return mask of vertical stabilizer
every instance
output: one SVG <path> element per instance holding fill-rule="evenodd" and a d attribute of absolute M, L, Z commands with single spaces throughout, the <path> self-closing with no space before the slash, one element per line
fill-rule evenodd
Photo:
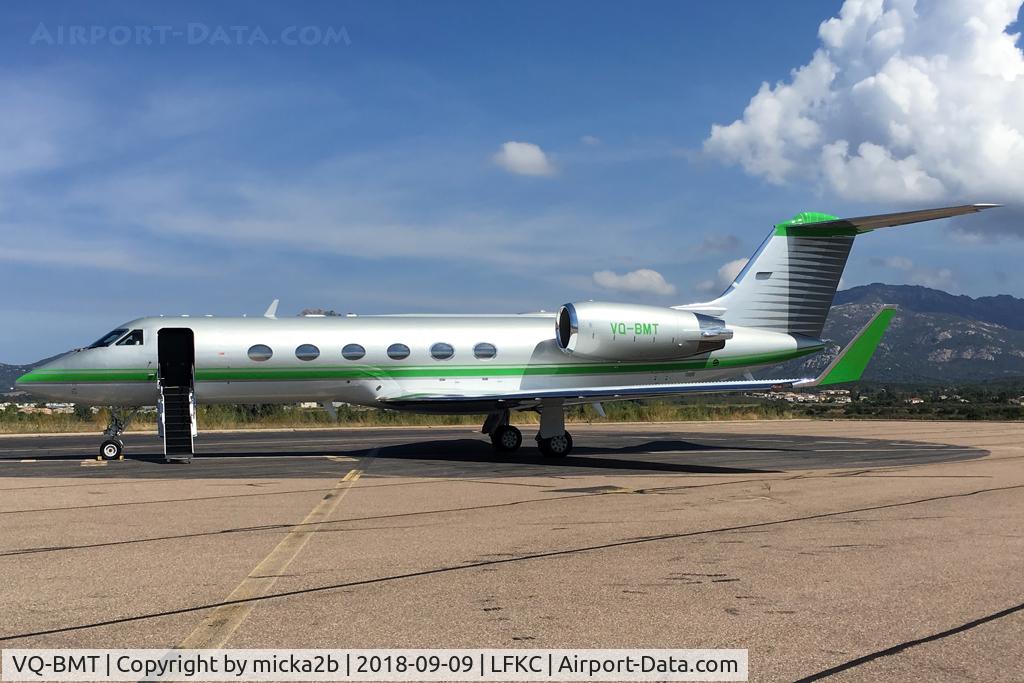
<path fill-rule="evenodd" d="M 791 220 L 777 225 L 750 259 L 731 285 L 718 299 L 705 305 L 725 309 L 724 318 L 729 324 L 766 329 L 816 338 L 820 335 L 853 244 L 854 236 L 831 234 L 807 236 L 789 233 L 789 226 L 835 220 L 831 215 L 806 212 L 799 214 Z"/>
<path fill-rule="evenodd" d="M 809 212 L 798 213 L 793 219 L 777 224 L 726 291 L 714 301 L 675 307 L 681 309 L 712 311 L 731 325 L 754 327 L 810 337 L 819 338 L 856 236 L 876 229 L 973 213 L 997 206 L 993 204 L 972 204 L 957 206 L 841 219 L 828 214 Z"/>

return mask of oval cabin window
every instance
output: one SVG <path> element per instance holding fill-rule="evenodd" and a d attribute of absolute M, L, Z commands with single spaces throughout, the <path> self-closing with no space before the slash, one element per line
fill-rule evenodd
<path fill-rule="evenodd" d="M 430 352 L 432 357 L 437 360 L 446 360 L 451 358 L 454 354 L 454 349 L 452 345 L 445 343 L 436 343 L 430 347 Z"/>
<path fill-rule="evenodd" d="M 365 351 L 364 347 L 358 344 L 346 344 L 342 350 L 342 356 L 347 360 L 353 360 L 351 361 L 362 359 L 365 355 Z"/>
<path fill-rule="evenodd" d="M 260 362 L 268 360 L 272 357 L 273 353 L 272 349 L 268 346 L 263 344 L 257 344 L 250 347 L 247 352 L 248 356 L 251 360 Z"/>
<path fill-rule="evenodd" d="M 388 357 L 394 360 L 401 360 L 407 358 L 410 354 L 410 348 L 404 344 L 397 343 L 389 346 L 387 352 Z"/>
<path fill-rule="evenodd" d="M 303 344 L 295 349 L 295 354 L 298 359 L 304 361 L 311 361 L 317 358 L 320 354 L 320 350 L 315 345 L 309 344 Z"/>
<path fill-rule="evenodd" d="M 497 353 L 495 345 L 488 343 L 478 343 L 474 348 L 474 356 L 478 359 L 491 359 L 495 357 Z"/>

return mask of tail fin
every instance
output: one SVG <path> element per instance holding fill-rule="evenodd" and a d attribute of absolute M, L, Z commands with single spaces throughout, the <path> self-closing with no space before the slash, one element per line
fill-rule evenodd
<path fill-rule="evenodd" d="M 729 287 L 719 298 L 707 303 L 675 307 L 682 309 L 705 310 L 721 316 L 729 324 L 767 329 L 816 338 L 820 336 L 855 237 L 859 234 L 881 228 L 974 213 L 998 205 L 990 204 L 974 204 L 960 206 L 842 219 L 827 214 L 808 212 L 797 214 L 793 219 L 777 224 Z"/>

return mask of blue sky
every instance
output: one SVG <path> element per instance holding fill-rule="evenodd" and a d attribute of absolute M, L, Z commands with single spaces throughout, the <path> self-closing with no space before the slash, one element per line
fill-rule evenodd
<path fill-rule="evenodd" d="M 879 281 L 929 284 L 972 295 L 1024 293 L 1020 264 L 1024 211 L 1016 204 L 1024 155 L 1013 154 L 1024 113 L 1024 79 L 1008 12 L 1019 18 L 1020 3 L 992 0 L 972 38 L 934 41 L 935 21 L 974 26 L 962 17 L 903 16 L 880 1 L 843 9 L 843 3 L 385 3 L 5 3 L 0 10 L 0 264 L 9 293 L 1 304 L 0 362 L 29 362 L 90 341 L 123 320 L 146 314 L 255 314 L 280 297 L 282 315 L 312 306 L 359 312 L 511 312 L 555 308 L 566 301 L 597 298 L 667 305 L 711 298 L 774 223 L 805 209 L 852 215 L 973 201 L 1009 202 L 1002 216 L 964 218 L 955 225 L 929 224 L 873 234 L 857 242 L 843 286 Z M 961 84 L 992 78 L 982 119 L 964 121 Z M 961 145 L 935 143 L 957 127 L 969 133 Z M 89 38 L 71 45 L 73 29 Z"/>

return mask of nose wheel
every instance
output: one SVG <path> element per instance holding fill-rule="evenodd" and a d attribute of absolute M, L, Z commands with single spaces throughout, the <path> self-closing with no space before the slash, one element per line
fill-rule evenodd
<path fill-rule="evenodd" d="M 100 459 L 109 460 L 117 459 L 122 457 L 124 445 L 120 439 L 106 439 L 101 445 L 99 453 L 100 455 Z"/>

